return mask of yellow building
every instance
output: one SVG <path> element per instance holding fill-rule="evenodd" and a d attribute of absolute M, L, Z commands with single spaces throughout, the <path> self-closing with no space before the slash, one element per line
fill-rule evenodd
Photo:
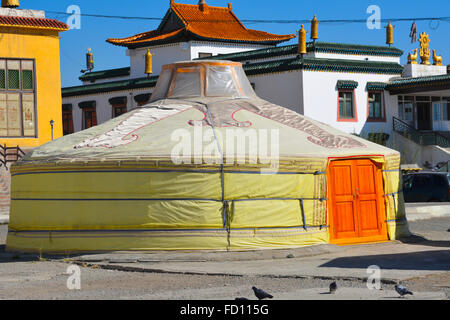
<path fill-rule="evenodd" d="M 47 19 L 43 11 L 18 9 L 19 0 L 2 0 L 2 6 L 0 10 L 0 144 L 13 147 L 18 146 L 27 149 L 39 146 L 51 140 L 62 136 L 61 88 L 59 46 L 59 32 L 65 31 L 69 29 L 67 25 L 57 20 Z"/>

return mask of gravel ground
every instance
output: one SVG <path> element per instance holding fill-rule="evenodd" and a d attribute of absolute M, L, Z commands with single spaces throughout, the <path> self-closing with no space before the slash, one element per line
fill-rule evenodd
<path fill-rule="evenodd" d="M 251 287 L 254 286 L 262 288 L 274 295 L 274 299 L 284 299 L 288 300 L 307 299 L 399 299 L 392 285 L 382 285 L 382 290 L 368 290 L 364 281 L 338 281 L 338 292 L 334 295 L 327 294 L 330 280 L 287 278 L 217 276 L 176 274 L 128 272 L 101 269 L 95 267 L 81 267 L 81 290 L 69 290 L 66 285 L 69 276 L 66 272 L 70 262 L 52 262 L 35 256 L 29 261 L 24 261 L 20 255 L 13 257 L 13 261 L 2 261 L 0 256 L 0 299 L 39 299 L 54 300 L 61 299 L 76 300 L 80 299 L 93 300 L 101 299 L 170 300 L 232 300 L 236 297 L 244 297 L 255 299 Z M 414 292 L 414 296 L 409 296 L 405 299 L 450 299 L 450 272 L 411 279 L 402 283 Z M 425 237 L 430 245 L 450 249 L 450 232 L 446 232 L 450 227 L 450 218 L 436 218 L 409 223 L 411 231 L 421 237 Z M 6 226 L 0 226 L 0 244 L 5 242 Z"/>
<path fill-rule="evenodd" d="M 35 299 L 56 300 L 63 299 L 74 300 L 81 299 L 85 300 L 110 299 L 156 300 L 232 300 L 236 297 L 245 297 L 255 300 L 251 287 L 255 286 L 263 289 L 274 295 L 274 299 L 357 299 L 397 299 L 398 295 L 393 291 L 393 285 L 382 285 L 382 290 L 368 290 L 364 282 L 356 281 L 338 281 L 338 292 L 334 295 L 329 295 L 327 290 L 331 280 L 251 277 L 207 276 L 126 272 L 89 268 L 81 268 L 81 290 L 68 290 L 66 286 L 68 275 L 66 271 L 69 264 L 41 261 L 36 262 L 15 262 L 14 267 L 7 270 L 3 267 L 0 276 L 0 299 Z M 423 279 L 406 284 L 417 295 L 407 299 L 444 299 L 443 290 L 428 283 Z M 434 278 L 437 284 L 439 280 Z"/>

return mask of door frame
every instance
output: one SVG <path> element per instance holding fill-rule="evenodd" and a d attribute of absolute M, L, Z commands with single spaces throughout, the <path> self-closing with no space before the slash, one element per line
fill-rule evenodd
<path fill-rule="evenodd" d="M 335 244 L 352 244 L 374 242 L 388 241 L 389 237 L 387 227 L 387 219 L 385 202 L 384 181 L 382 173 L 382 168 L 381 164 L 367 157 L 361 156 L 355 157 L 329 158 L 327 170 L 327 198 L 328 196 L 327 212 L 328 226 L 330 243 Z M 380 228 L 380 234 L 373 236 L 350 238 L 344 238 L 338 239 L 334 237 L 334 199 L 332 193 L 332 187 L 331 183 L 332 179 L 331 174 L 331 167 L 334 162 L 343 161 L 351 161 L 353 160 L 368 160 L 374 164 L 376 168 L 376 195 L 378 199 L 378 208 L 379 216 L 378 221 Z M 380 155 L 374 155 L 374 157 L 384 157 Z M 360 220 L 358 216 L 357 218 L 358 222 Z"/>
<path fill-rule="evenodd" d="M 417 122 L 417 130 L 422 131 L 429 131 L 433 130 L 433 111 L 432 102 L 422 101 L 418 101 L 417 103 L 416 101 Z M 423 115 L 428 115 L 427 119 L 423 119 Z M 427 128 L 422 128 L 420 127 L 425 124 Z M 422 119 L 419 118 L 419 114 L 422 115 Z"/>

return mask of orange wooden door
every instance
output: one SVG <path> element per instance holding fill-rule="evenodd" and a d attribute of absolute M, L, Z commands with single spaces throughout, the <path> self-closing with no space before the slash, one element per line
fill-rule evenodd
<path fill-rule="evenodd" d="M 381 172 L 381 168 L 371 161 L 367 159 L 331 161 L 328 179 L 329 183 L 329 204 L 330 242 L 339 244 L 387 240 L 387 232 L 385 218 L 385 213 L 383 195 L 383 184 Z"/>

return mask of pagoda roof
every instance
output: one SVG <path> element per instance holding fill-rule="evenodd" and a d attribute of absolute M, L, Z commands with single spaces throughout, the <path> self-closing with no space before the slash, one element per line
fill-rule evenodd
<path fill-rule="evenodd" d="M 192 40 L 235 42 L 274 45 L 295 38 L 294 34 L 284 35 L 278 35 L 256 30 L 248 29 L 245 27 L 232 11 L 231 4 L 227 7 L 216 7 L 205 4 L 194 5 L 171 2 L 171 6 L 162 21 L 158 29 L 142 33 L 126 38 L 111 38 L 106 41 L 115 45 L 133 48 Z"/>

